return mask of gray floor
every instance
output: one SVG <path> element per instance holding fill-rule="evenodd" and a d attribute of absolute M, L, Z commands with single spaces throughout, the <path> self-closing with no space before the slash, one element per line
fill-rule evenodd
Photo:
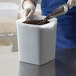
<path fill-rule="evenodd" d="M 18 65 L 19 67 L 18 62 L 19 64 L 18 59 L 18 53 L 16 52 L 11 52 L 9 49 L 9 52 L 6 48 L 6 50 L 0 50 L 0 76 L 18 76 Z"/>

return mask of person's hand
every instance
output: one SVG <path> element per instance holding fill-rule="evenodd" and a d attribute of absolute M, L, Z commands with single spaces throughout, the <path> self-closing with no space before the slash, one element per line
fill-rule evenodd
<path fill-rule="evenodd" d="M 76 0 L 68 0 L 67 4 L 68 2 L 69 5 L 70 10 L 72 7 L 76 6 Z"/>
<path fill-rule="evenodd" d="M 31 0 L 28 0 L 23 3 L 23 7 L 25 12 L 25 16 L 28 18 L 32 16 L 34 14 L 35 10 L 35 8 L 36 8 L 34 4 Z"/>

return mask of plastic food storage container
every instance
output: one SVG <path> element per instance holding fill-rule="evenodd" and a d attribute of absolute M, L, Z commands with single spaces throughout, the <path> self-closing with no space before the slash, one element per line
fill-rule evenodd
<path fill-rule="evenodd" d="M 53 18 L 49 20 L 49 23 L 42 25 L 37 25 L 27 24 L 23 23 L 24 18 L 17 20 L 16 25 L 17 23 L 17 33 L 18 43 L 19 59 L 20 61 L 33 64 L 40 65 L 44 64 L 54 59 L 55 59 L 55 54 L 56 40 L 56 34 L 57 20 L 56 18 Z M 31 19 L 35 19 L 40 20 L 38 19 L 43 19 L 46 17 L 44 16 L 39 16 L 35 15 L 31 17 Z"/>

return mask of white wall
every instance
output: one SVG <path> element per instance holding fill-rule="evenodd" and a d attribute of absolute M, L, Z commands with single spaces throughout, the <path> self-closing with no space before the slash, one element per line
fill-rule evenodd
<path fill-rule="evenodd" d="M 19 4 L 21 0 L 0 0 L 0 2 L 14 2 L 18 4 Z"/>

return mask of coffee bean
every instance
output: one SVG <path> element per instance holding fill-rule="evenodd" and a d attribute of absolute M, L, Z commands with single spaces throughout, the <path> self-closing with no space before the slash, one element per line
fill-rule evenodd
<path fill-rule="evenodd" d="M 40 25 L 46 24 L 50 22 L 46 20 L 27 20 L 22 23 L 24 23 L 29 24 Z"/>

